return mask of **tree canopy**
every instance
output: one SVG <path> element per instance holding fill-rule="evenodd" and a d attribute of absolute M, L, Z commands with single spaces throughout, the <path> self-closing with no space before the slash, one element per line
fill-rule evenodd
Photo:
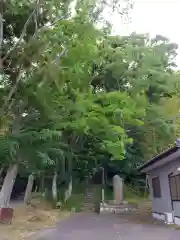
<path fill-rule="evenodd" d="M 0 49 L 0 78 L 1 82 L 0 95 L 1 112 L 0 121 L 1 126 L 0 143 L 1 166 L 6 168 L 12 164 L 17 164 L 20 170 L 29 173 L 41 174 L 45 172 L 48 176 L 52 176 L 54 172 L 58 172 L 63 180 L 69 178 L 77 170 L 85 176 L 102 164 L 114 168 L 128 179 L 133 179 L 137 166 L 165 148 L 174 141 L 178 126 L 172 119 L 179 111 L 179 75 L 175 68 L 175 60 L 178 45 L 170 42 L 166 37 L 158 35 L 152 39 L 146 34 L 133 33 L 129 36 L 111 36 L 111 27 L 102 16 L 106 2 L 113 9 L 117 9 L 122 13 L 126 12 L 129 2 L 124 8 L 118 5 L 121 1 L 53 1 L 49 0 L 39 1 L 4 1 L 0 21 L 1 26 Z M 101 22 L 102 27 L 97 26 Z"/>

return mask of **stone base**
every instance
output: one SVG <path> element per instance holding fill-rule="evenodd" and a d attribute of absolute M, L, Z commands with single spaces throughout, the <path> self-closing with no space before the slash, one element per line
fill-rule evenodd
<path fill-rule="evenodd" d="M 163 220 L 164 222 L 165 218 L 164 214 L 153 212 L 152 215 L 153 218 L 159 220 Z"/>
<path fill-rule="evenodd" d="M 0 208 L 0 223 L 9 224 L 13 223 L 12 222 L 13 214 L 13 209 L 11 208 Z"/>
<path fill-rule="evenodd" d="M 153 212 L 152 215 L 154 219 L 160 220 L 164 222 L 166 223 L 164 224 L 175 224 L 179 226 L 180 226 L 180 218 L 178 217 L 174 217 L 173 219 L 173 214 L 171 213 L 163 213 L 165 214 L 161 213 Z"/>
<path fill-rule="evenodd" d="M 122 205 L 127 204 L 129 204 L 127 203 L 129 202 L 124 200 L 118 203 L 118 202 L 115 201 L 117 200 L 109 200 L 107 203 L 111 205 L 119 205 L 124 204 Z"/>
<path fill-rule="evenodd" d="M 137 213 L 139 209 L 138 208 L 136 205 L 128 204 L 115 204 L 101 203 L 100 206 L 100 213 L 115 213 L 113 214 L 122 213 L 120 214 L 125 213 Z"/>
<path fill-rule="evenodd" d="M 180 218 L 178 217 L 174 217 L 174 223 L 179 226 L 180 226 Z"/>

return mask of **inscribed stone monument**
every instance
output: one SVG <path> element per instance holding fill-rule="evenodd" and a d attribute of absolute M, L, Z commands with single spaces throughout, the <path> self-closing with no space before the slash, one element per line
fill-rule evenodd
<path fill-rule="evenodd" d="M 113 178 L 113 186 L 114 200 L 115 204 L 121 204 L 123 201 L 123 179 L 121 178 L 117 175 L 116 174 Z"/>

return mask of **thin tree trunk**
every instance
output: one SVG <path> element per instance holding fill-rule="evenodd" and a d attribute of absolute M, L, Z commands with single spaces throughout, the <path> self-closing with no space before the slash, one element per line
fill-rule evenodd
<path fill-rule="evenodd" d="M 61 175 L 63 180 L 67 179 L 66 178 L 66 159 L 62 159 L 61 164 Z"/>
<path fill-rule="evenodd" d="M 2 174 L 4 169 L 3 166 L 0 170 L 0 191 L 1 189 L 3 179 L 2 178 Z"/>
<path fill-rule="evenodd" d="M 1 178 L 4 168 L 2 167 L 0 170 L 0 178 Z"/>
<path fill-rule="evenodd" d="M 42 193 L 44 193 L 44 172 L 42 172 L 40 178 L 40 184 L 39 191 Z"/>
<path fill-rule="evenodd" d="M 6 176 L 4 180 L 3 185 L 0 192 L 0 208 L 4 208 L 9 207 L 10 200 L 12 191 L 14 184 L 18 171 L 18 165 L 16 164 L 12 164 L 14 165 L 11 165 L 8 169 Z"/>
<path fill-rule="evenodd" d="M 54 201 L 57 201 L 57 172 L 55 172 L 53 177 L 52 186 L 52 196 Z"/>
<path fill-rule="evenodd" d="M 64 198 L 65 202 L 66 202 L 70 197 L 72 193 L 72 156 L 70 155 L 67 160 L 68 160 L 68 169 L 67 173 L 68 171 L 68 176 L 71 176 L 69 180 L 67 190 L 65 192 L 65 200 Z"/>
<path fill-rule="evenodd" d="M 2 72 L 3 68 L 2 53 L 3 38 L 3 1 L 0 1 L 0 73 Z"/>
<path fill-rule="evenodd" d="M 24 199 L 24 203 L 28 205 L 29 203 L 30 205 L 30 201 L 33 187 L 34 181 L 34 175 L 32 174 L 30 174 L 28 178 L 28 181 L 25 193 Z"/>
<path fill-rule="evenodd" d="M 38 189 L 38 188 L 37 184 L 34 191 L 36 193 Z"/>
<path fill-rule="evenodd" d="M 72 176 L 69 182 L 67 190 L 65 192 L 65 200 L 64 198 L 65 202 L 68 200 L 72 193 Z"/>

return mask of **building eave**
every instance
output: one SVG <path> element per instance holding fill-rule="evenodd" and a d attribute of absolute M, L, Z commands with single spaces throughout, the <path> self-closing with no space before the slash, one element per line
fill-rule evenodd
<path fill-rule="evenodd" d="M 167 150 L 155 156 L 150 160 L 139 167 L 138 170 L 143 173 L 147 173 L 148 172 L 150 168 L 154 168 L 158 166 L 162 165 L 166 163 L 168 158 L 171 160 L 179 156 L 180 156 L 180 148 L 179 139 L 178 142 L 176 140 L 176 145 L 175 145 Z M 172 156 L 171 157 L 171 158 L 168 157 Z"/>

